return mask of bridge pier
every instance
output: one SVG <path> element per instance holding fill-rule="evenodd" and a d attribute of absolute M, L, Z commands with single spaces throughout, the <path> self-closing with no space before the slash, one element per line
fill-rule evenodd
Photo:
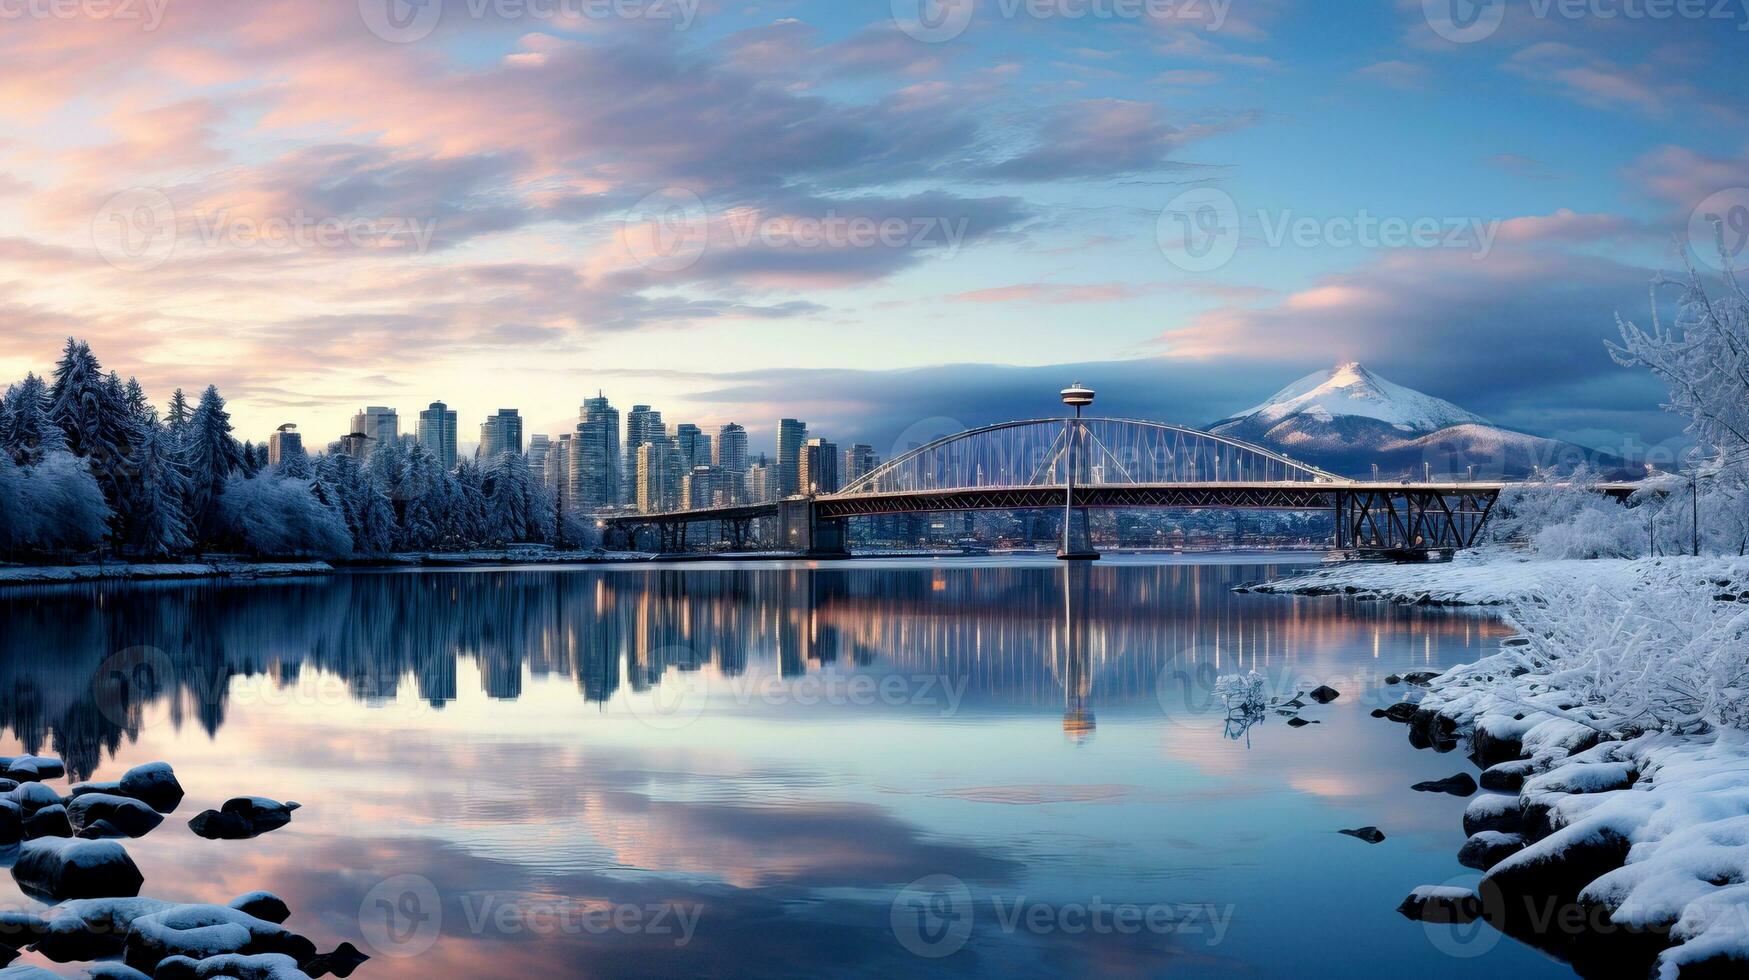
<path fill-rule="evenodd" d="M 780 535 L 784 548 L 794 551 L 806 557 L 828 559 L 849 557 L 844 519 L 820 517 L 814 499 L 787 499 L 780 503 Z"/>

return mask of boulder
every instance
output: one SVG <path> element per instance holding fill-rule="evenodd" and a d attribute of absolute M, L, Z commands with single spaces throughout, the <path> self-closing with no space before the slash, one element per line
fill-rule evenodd
<path fill-rule="evenodd" d="M 155 762 L 134 767 L 124 773 L 118 782 L 120 794 L 142 801 L 159 813 L 172 813 L 184 798 L 184 792 L 171 766 L 163 762 Z"/>
<path fill-rule="evenodd" d="M 80 898 L 135 897 L 143 883 L 143 876 L 122 846 L 116 842 L 53 838 L 43 838 L 22 843 L 11 874 L 22 889 L 34 897 L 51 902 Z"/>
<path fill-rule="evenodd" d="M 250 821 L 240 814 L 209 809 L 201 812 L 189 820 L 188 825 L 196 835 L 211 840 L 239 840 L 253 838 L 256 834 Z"/>
<path fill-rule="evenodd" d="M 1406 672 L 1402 677 L 1402 681 L 1409 684 L 1421 686 L 1425 686 L 1439 676 L 1440 672 L 1424 670 Z"/>
<path fill-rule="evenodd" d="M 175 906 L 134 918 L 125 941 L 125 962 L 138 969 L 156 971 L 163 960 L 179 956 L 201 961 L 229 954 L 279 954 L 291 958 L 292 967 L 317 955 L 313 943 L 275 923 L 260 919 L 233 907 L 205 904 L 190 904 Z M 239 976 L 243 974 L 195 973 L 196 976 Z"/>
<path fill-rule="evenodd" d="M 156 980 L 266 980 L 310 980 L 310 975 L 299 968 L 295 960 L 285 955 L 273 954 L 242 955 L 236 954 L 222 954 L 200 959 L 181 955 L 167 958 L 160 963 L 153 975 Z"/>
<path fill-rule="evenodd" d="M 17 803 L 9 800 L 0 800 L 0 847 L 15 845 L 25 837 L 24 823 L 25 819 L 23 810 Z"/>
<path fill-rule="evenodd" d="M 1393 721 L 1406 724 L 1412 722 L 1419 709 L 1417 705 L 1409 702 L 1398 702 L 1383 709 L 1383 716 Z"/>
<path fill-rule="evenodd" d="M 1463 817 L 1463 828 L 1465 833 L 1472 836 L 1483 831 L 1497 831 L 1507 833 L 1518 833 L 1522 827 L 1522 816 L 1519 799 L 1516 795 L 1496 794 L 1486 794 L 1470 800 Z"/>
<path fill-rule="evenodd" d="M 1311 691 L 1309 695 L 1312 699 L 1320 704 L 1327 704 L 1335 700 L 1340 697 L 1340 692 L 1326 685 L 1321 685 Z"/>
<path fill-rule="evenodd" d="M 26 756 L 8 757 L 0 756 L 0 773 L 9 779 L 24 783 L 60 778 L 65 775 L 65 767 L 61 760 L 48 757 L 25 755 Z"/>
<path fill-rule="evenodd" d="M 1473 777 L 1466 773 L 1460 773 L 1444 779 L 1418 782 L 1411 787 L 1414 791 L 1443 793 L 1460 797 L 1468 797 L 1477 791 L 1477 785 Z"/>
<path fill-rule="evenodd" d="M 1496 764 L 1484 770 L 1479 779 L 1480 786 L 1484 789 L 1505 792 L 1517 792 L 1522 788 L 1526 779 L 1535 772 L 1535 763 L 1531 760 L 1515 760 Z"/>
<path fill-rule="evenodd" d="M 189 825 L 196 834 L 209 839 L 244 839 L 262 834 L 283 826 L 290 822 L 292 812 L 300 807 L 299 803 L 289 801 L 284 803 L 261 797 L 240 797 L 228 800 L 219 811 L 207 810 L 190 820 Z"/>
<path fill-rule="evenodd" d="M 290 917 L 291 911 L 287 903 L 277 895 L 266 891 L 257 891 L 240 896 L 229 903 L 230 907 L 262 920 L 282 925 Z"/>
<path fill-rule="evenodd" d="M 131 797 L 97 793 L 74 796 L 65 808 L 75 832 L 82 832 L 101 820 L 125 837 L 138 838 L 156 828 L 163 820 L 162 815 L 142 801 Z"/>
<path fill-rule="evenodd" d="M 1395 674 L 1385 676 L 1384 681 L 1386 685 L 1397 685 L 1402 683 L 1402 676 Z"/>
<path fill-rule="evenodd" d="M 63 798 L 51 788 L 39 782 L 28 782 L 16 786 L 0 795 L 0 799 L 14 803 L 20 808 L 24 815 L 28 815 L 43 807 L 64 804 Z"/>
<path fill-rule="evenodd" d="M 66 807 L 59 804 L 40 808 L 23 821 L 23 830 L 25 839 L 36 839 L 46 837 L 72 837 L 74 833 Z"/>
<path fill-rule="evenodd" d="M 1470 837 L 1460 851 L 1458 857 L 1460 864 L 1477 870 L 1487 871 L 1504 859 L 1522 850 L 1526 843 L 1522 835 L 1491 831 L 1482 831 Z"/>
<path fill-rule="evenodd" d="M 1296 716 L 1288 719 L 1287 724 L 1291 727 L 1297 728 L 1320 723 L 1319 721 L 1309 721 L 1300 717 Z"/>
<path fill-rule="evenodd" d="M 303 968 L 311 977 L 319 977 L 329 973 L 343 980 L 351 975 L 369 956 L 361 952 L 352 943 L 344 942 L 331 952 L 319 955 L 303 964 Z"/>
<path fill-rule="evenodd" d="M 1338 833 L 1360 839 L 1369 843 L 1376 844 L 1386 839 L 1384 834 L 1378 828 L 1371 826 L 1352 829 L 1341 829 Z"/>
<path fill-rule="evenodd" d="M 1398 911 L 1407 918 L 1417 921 L 1453 924 L 1466 924 L 1482 917 L 1482 900 L 1469 889 L 1451 886 L 1429 886 L 1423 885 L 1413 890 L 1398 907 Z"/>

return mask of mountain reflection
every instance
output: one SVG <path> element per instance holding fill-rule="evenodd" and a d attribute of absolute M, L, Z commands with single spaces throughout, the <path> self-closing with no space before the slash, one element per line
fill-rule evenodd
<path fill-rule="evenodd" d="M 31 752 L 52 748 L 78 777 L 89 774 L 135 730 L 145 707 L 163 707 L 178 726 L 191 721 L 213 735 L 225 724 L 235 678 L 264 677 L 288 685 L 314 671 L 341 679 L 352 698 L 367 703 L 400 697 L 406 687 L 437 708 L 457 698 L 458 662 L 474 660 L 487 696 L 519 699 L 525 678 L 569 678 L 585 702 L 606 703 L 624 688 L 643 693 L 679 672 L 709 671 L 733 679 L 759 666 L 790 680 L 825 671 L 939 676 L 963 683 L 965 707 L 1059 713 L 1071 737 L 1090 735 L 1098 707 L 1155 704 L 1163 674 L 1205 688 L 1216 672 L 1293 667 L 1368 631 L 1434 645 L 1444 636 L 1461 648 L 1501 629 L 1481 619 L 1334 600 L 1308 601 L 1232 595 L 1230 587 L 1271 571 L 1257 566 L 1125 565 L 884 565 L 878 566 L 588 569 L 362 574 L 256 583 L 142 584 L 18 590 L 0 595 L 0 719 Z"/>

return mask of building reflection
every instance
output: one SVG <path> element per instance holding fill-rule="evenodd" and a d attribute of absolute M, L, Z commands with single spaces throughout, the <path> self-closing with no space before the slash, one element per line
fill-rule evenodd
<path fill-rule="evenodd" d="M 1118 565 L 1067 568 L 1055 565 L 670 568 L 363 574 L 248 584 L 222 582 L 17 590 L 0 595 L 0 719 L 31 752 L 51 748 L 83 775 L 131 733 L 145 707 L 166 706 L 177 724 L 193 722 L 214 733 L 224 724 L 234 678 L 264 676 L 289 685 L 313 671 L 343 680 L 350 697 L 365 703 L 398 698 L 406 686 L 436 708 L 458 698 L 458 662 L 475 661 L 486 696 L 515 701 L 529 680 L 568 679 L 586 703 L 607 703 L 623 688 L 646 692 L 674 674 L 707 670 L 732 678 L 758 668 L 790 679 L 821 671 L 938 676 L 964 683 L 966 706 L 1059 712 L 1068 738 L 1085 740 L 1095 729 L 1095 709 L 1154 700 L 1164 671 L 1207 674 L 1295 665 L 1341 645 L 1412 632 L 1431 664 L 1453 658 L 1502 629 L 1480 617 L 1352 602 L 1233 595 L 1231 587 L 1267 573 L 1258 566 Z"/>

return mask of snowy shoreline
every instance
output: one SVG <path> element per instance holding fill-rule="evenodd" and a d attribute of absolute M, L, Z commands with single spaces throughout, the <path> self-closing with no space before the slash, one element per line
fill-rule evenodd
<path fill-rule="evenodd" d="M 1660 978 L 1736 975 L 1749 966 L 1749 734 L 1742 727 L 1749 617 L 1749 559 L 1658 557 L 1634 560 L 1538 560 L 1498 551 L 1476 553 L 1444 565 L 1406 566 L 1359 564 L 1329 566 L 1248 590 L 1276 594 L 1331 595 L 1422 604 L 1509 605 L 1508 619 L 1523 632 L 1477 663 L 1453 667 L 1378 716 L 1405 723 L 1412 744 L 1445 752 L 1463 746 L 1480 770 L 1480 789 L 1463 814 L 1467 840 L 1458 859 L 1484 876 L 1476 889 L 1422 886 L 1403 901 L 1402 914 L 1429 922 L 1487 921 L 1501 931 L 1560 956 L 1583 972 L 1606 965 L 1613 974 L 1637 967 Z"/>
<path fill-rule="evenodd" d="M 64 566 L 0 566 L 0 586 L 48 585 L 106 581 L 137 581 L 215 578 L 234 578 L 243 579 L 332 574 L 335 568 L 325 562 L 291 562 L 269 563 L 212 562 L 207 563 L 151 564 L 117 563 Z"/>

